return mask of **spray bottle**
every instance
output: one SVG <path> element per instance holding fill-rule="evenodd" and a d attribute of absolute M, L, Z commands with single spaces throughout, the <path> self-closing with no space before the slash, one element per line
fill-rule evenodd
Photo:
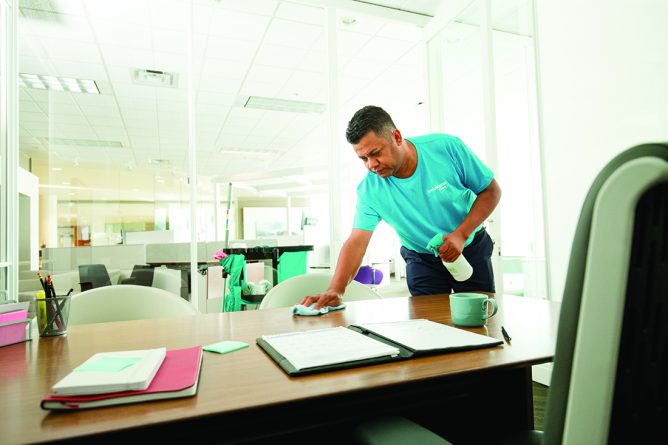
<path fill-rule="evenodd" d="M 443 264 L 456 281 L 465 281 L 471 277 L 473 270 L 470 264 L 461 253 L 455 261 L 451 262 L 442 261 Z M 443 242 L 444 233 L 437 233 L 430 241 L 426 247 L 438 257 L 438 250 Z"/>

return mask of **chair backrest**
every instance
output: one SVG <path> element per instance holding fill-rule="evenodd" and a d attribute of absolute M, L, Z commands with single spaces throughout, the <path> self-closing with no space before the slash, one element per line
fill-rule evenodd
<path fill-rule="evenodd" d="M 92 289 L 73 296 L 71 302 L 69 320 L 69 325 L 142 319 L 176 317 L 196 314 L 197 312 L 188 302 L 176 295 L 161 289 L 151 287 L 132 285 L 113 285 Z"/>
<path fill-rule="evenodd" d="M 593 183 L 583 205 L 573 241 L 562 303 L 555 356 L 544 427 L 544 444 L 579 443 L 602 444 L 610 441 L 642 443 L 644 435 L 666 438 L 662 420 L 662 407 L 668 397 L 665 377 L 668 373 L 667 349 L 668 323 L 666 312 L 668 305 L 668 281 L 665 277 L 668 263 L 668 144 L 647 144 L 632 148 L 616 157 L 602 170 Z"/>
<path fill-rule="evenodd" d="M 359 282 L 363 284 L 381 284 L 383 277 L 383 273 L 380 269 L 376 269 L 369 265 L 364 265 L 359 268 L 354 280 Z"/>
<path fill-rule="evenodd" d="M 280 307 L 288 307 L 299 303 L 306 295 L 314 295 L 327 289 L 332 278 L 332 274 L 318 273 L 311 273 L 309 274 L 299 275 L 288 279 L 276 285 L 265 295 L 260 304 L 259 309 L 266 309 Z M 382 298 L 381 296 L 365 285 L 353 280 L 347 287 L 343 297 L 344 302 L 349 301 L 372 299 L 378 299 Z"/>
<path fill-rule="evenodd" d="M 108 272 L 104 264 L 84 264 L 78 266 L 81 289 L 82 291 L 105 286 L 110 286 L 112 283 Z"/>
<path fill-rule="evenodd" d="M 134 265 L 130 277 L 122 281 L 120 284 L 129 284 L 145 286 L 152 286 L 153 282 L 154 274 L 154 268 L 149 265 Z"/>

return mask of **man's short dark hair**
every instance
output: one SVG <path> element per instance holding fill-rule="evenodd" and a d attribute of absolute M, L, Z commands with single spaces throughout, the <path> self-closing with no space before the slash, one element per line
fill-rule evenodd
<path fill-rule="evenodd" d="M 362 108 L 355 113 L 349 122 L 346 132 L 347 141 L 351 144 L 357 144 L 369 131 L 373 131 L 377 136 L 383 136 L 385 132 L 390 132 L 397 129 L 389 114 L 380 107 L 370 105 Z"/>

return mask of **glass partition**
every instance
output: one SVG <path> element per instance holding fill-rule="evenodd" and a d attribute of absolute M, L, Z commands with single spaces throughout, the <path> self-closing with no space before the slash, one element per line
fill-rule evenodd
<path fill-rule="evenodd" d="M 458 136 L 485 162 L 493 168 L 503 193 L 498 209 L 499 232 L 495 240 L 500 253 L 497 276 L 497 287 L 507 293 L 545 298 L 546 288 L 540 169 L 536 107 L 533 17 L 532 0 L 515 0 L 501 3 L 477 0 L 472 2 L 433 38 L 432 47 L 439 49 L 434 60 L 441 75 L 438 84 L 442 91 L 442 97 L 436 99 L 441 103 L 443 119 L 436 124 L 446 132 Z M 490 8 L 490 20 L 485 20 L 486 8 Z M 492 149 L 496 151 L 492 159 L 486 159 Z M 493 142 L 488 148 L 486 140 L 491 137 Z"/>
<path fill-rule="evenodd" d="M 514 0 L 502 3 L 492 2 L 492 27 L 497 139 L 499 173 L 503 181 L 503 204 L 500 208 L 502 224 L 502 264 L 504 272 L 504 289 L 508 293 L 544 298 L 547 294 L 546 287 L 544 238 L 542 204 L 541 171 L 539 153 L 534 53 L 533 0 Z"/>
<path fill-rule="evenodd" d="M 423 133 L 425 116 L 421 28 L 408 20 L 398 21 L 347 10 L 336 10 L 337 71 L 331 72 L 326 8 L 288 1 L 206 2 L 120 0 L 116 2 L 64 0 L 43 5 L 40 14 L 26 7 L 19 18 L 20 52 L 20 165 L 39 179 L 39 241 L 42 256 L 41 273 L 54 275 L 56 286 L 81 291 L 79 265 L 104 264 L 112 284 L 132 282 L 135 266 L 148 265 L 157 267 L 153 284 L 197 303 L 202 312 L 222 309 L 221 283 L 210 284 L 207 269 L 218 265 L 212 254 L 220 247 L 245 249 L 251 245 L 311 245 L 307 259 L 309 269 L 329 269 L 333 224 L 348 233 L 355 204 L 355 186 L 365 171 L 344 138 L 345 125 L 356 109 L 371 102 L 387 108 L 406 135 Z M 396 237 L 391 229 L 380 227 L 366 261 L 390 265 L 399 255 Z M 339 171 L 330 171 L 330 142 L 333 138 L 346 160 Z M 249 228 L 245 215 L 267 208 L 259 225 Z M 275 280 L 275 265 L 262 259 L 264 280 Z M 330 184 L 344 201 L 333 212 L 329 202 Z M 330 128 L 332 94 L 337 98 L 338 128 Z M 25 291 L 34 291 L 37 270 L 25 271 L 33 278 L 20 284 Z M 204 250 L 187 246 L 204 242 Z"/>

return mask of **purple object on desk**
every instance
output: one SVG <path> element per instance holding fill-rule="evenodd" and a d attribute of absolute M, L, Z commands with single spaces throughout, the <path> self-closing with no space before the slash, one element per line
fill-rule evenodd
<path fill-rule="evenodd" d="M 380 284 L 383 278 L 383 274 L 381 270 L 375 269 L 371 266 L 365 265 L 360 267 L 357 274 L 354 278 L 354 280 L 364 284 Z"/>

